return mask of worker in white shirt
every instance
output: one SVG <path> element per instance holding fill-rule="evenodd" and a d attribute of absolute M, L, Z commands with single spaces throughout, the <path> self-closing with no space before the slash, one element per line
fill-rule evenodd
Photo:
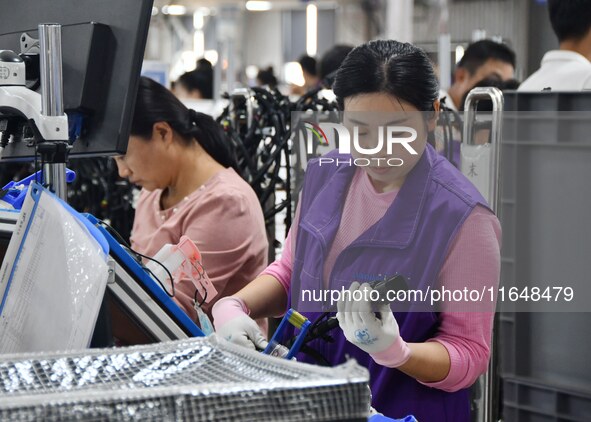
<path fill-rule="evenodd" d="M 467 92 L 484 79 L 494 79 L 500 82 L 506 81 L 514 78 L 514 73 L 516 60 L 515 54 L 509 47 L 504 44 L 487 39 L 472 43 L 468 46 L 462 58 L 457 65 L 454 74 L 454 81 L 448 91 L 440 90 L 440 99 L 446 98 L 444 104 L 447 107 L 455 111 L 462 111 L 463 107 L 462 100 Z"/>
<path fill-rule="evenodd" d="M 548 0 L 548 7 L 550 19 L 553 29 L 559 40 L 559 49 L 548 51 L 543 57 L 540 69 L 533 74 L 520 85 L 519 91 L 534 92 L 545 90 L 560 91 L 572 91 L 591 90 L 591 0 Z"/>

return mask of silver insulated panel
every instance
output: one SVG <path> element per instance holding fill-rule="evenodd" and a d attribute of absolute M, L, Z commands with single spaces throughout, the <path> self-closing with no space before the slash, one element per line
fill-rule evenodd
<path fill-rule="evenodd" d="M 335 421 L 362 420 L 367 418 L 370 398 L 367 371 L 352 361 L 335 368 L 323 368 L 271 357 L 233 345 L 213 336 L 135 347 L 49 354 L 0 355 L 0 420 L 5 421 L 214 421 Z"/>

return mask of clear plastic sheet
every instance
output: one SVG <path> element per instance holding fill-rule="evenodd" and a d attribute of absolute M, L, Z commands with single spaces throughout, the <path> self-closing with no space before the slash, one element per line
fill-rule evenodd
<path fill-rule="evenodd" d="M 341 421 L 368 418 L 370 397 L 367 370 L 352 361 L 335 368 L 323 368 L 275 358 L 242 348 L 211 337 L 116 349 L 91 350 L 44 355 L 38 354 L 0 356 L 0 420 L 5 421 L 108 421 L 169 421 Z"/>
<path fill-rule="evenodd" d="M 0 307 L 0 353 L 36 352 L 62 350 L 76 350 L 89 346 L 109 275 L 106 255 L 98 241 L 91 235 L 86 227 L 56 198 L 36 185 L 32 185 L 29 190 L 2 264 L 0 283 L 0 300 L 5 299 Z"/>

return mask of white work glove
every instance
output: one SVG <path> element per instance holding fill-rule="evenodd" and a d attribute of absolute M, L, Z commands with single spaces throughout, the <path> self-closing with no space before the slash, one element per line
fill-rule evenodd
<path fill-rule="evenodd" d="M 214 326 L 217 334 L 230 342 L 255 350 L 261 350 L 265 349 L 268 343 L 256 322 L 248 316 L 249 311 L 243 300 L 232 296 L 222 298 L 222 299 L 215 303 L 212 309 L 212 315 L 214 319 Z"/>
<path fill-rule="evenodd" d="M 399 334 L 399 327 L 388 303 L 377 305 L 377 310 L 381 318 L 377 318 L 372 308 L 372 303 L 370 299 L 371 288 L 369 284 L 365 283 L 361 285 L 357 282 L 353 282 L 349 289 L 350 294 L 343 294 L 337 305 L 337 317 L 340 327 L 348 341 L 370 354 L 377 363 L 390 367 L 396 367 L 405 363 L 410 358 L 410 350 Z M 357 297 L 361 297 L 360 301 L 352 300 Z M 363 293 L 355 294 L 358 289 Z"/>

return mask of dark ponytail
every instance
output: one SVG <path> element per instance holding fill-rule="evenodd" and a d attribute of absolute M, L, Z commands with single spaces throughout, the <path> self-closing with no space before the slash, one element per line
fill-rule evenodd
<path fill-rule="evenodd" d="M 205 114 L 188 109 L 168 89 L 149 78 L 141 77 L 140 80 L 131 130 L 131 135 L 137 136 L 147 139 L 151 139 L 154 123 L 163 121 L 167 122 L 187 145 L 197 141 L 205 151 L 220 164 L 225 167 L 231 167 L 239 172 L 235 155 L 230 142 L 226 137 L 222 129 L 213 118 Z"/>
<path fill-rule="evenodd" d="M 386 93 L 410 103 L 420 111 L 434 111 L 433 103 L 439 97 L 439 89 L 438 82 L 431 63 L 425 52 L 414 45 L 391 40 L 376 40 L 354 48 L 347 56 L 336 74 L 333 90 L 337 98 L 339 106 L 343 109 L 345 98 L 368 93 Z"/>

